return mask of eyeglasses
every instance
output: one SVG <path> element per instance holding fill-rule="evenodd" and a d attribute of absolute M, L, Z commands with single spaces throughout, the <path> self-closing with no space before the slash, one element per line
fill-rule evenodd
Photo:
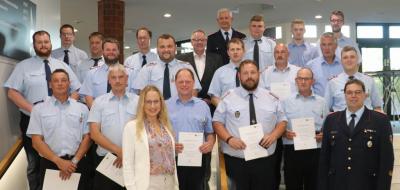
<path fill-rule="evenodd" d="M 308 78 L 298 77 L 294 79 L 297 81 L 308 81 L 312 80 L 312 78 Z"/>
<path fill-rule="evenodd" d="M 344 93 L 348 96 L 353 96 L 354 95 L 359 96 L 364 93 L 362 90 L 350 91 L 349 90 Z"/>
<path fill-rule="evenodd" d="M 192 84 L 193 82 L 194 81 L 184 80 L 180 80 L 175 82 L 180 85 L 188 84 Z"/>
<path fill-rule="evenodd" d="M 330 22 L 335 23 L 340 23 L 344 21 L 341 19 L 331 19 Z"/>
<path fill-rule="evenodd" d="M 160 100 L 145 100 L 145 104 L 150 106 L 155 105 L 159 105 L 160 104 Z"/>

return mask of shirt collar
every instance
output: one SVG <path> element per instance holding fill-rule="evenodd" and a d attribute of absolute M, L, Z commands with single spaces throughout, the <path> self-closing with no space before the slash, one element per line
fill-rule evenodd
<path fill-rule="evenodd" d="M 71 99 L 69 96 L 68 99 L 67 98 L 66 102 L 62 103 L 57 99 L 53 96 L 52 97 L 51 95 L 50 100 L 52 103 L 52 104 L 56 106 L 61 105 L 69 105 L 71 100 Z"/>
<path fill-rule="evenodd" d="M 356 118 L 359 119 L 360 119 L 365 109 L 365 106 L 363 106 L 358 110 L 353 114 L 357 114 L 356 115 Z M 347 118 L 351 117 L 351 113 L 352 114 L 354 113 L 350 112 L 346 107 L 346 118 Z"/>
<path fill-rule="evenodd" d="M 175 58 L 170 62 L 167 64 L 170 66 L 177 64 L 176 63 L 176 59 Z M 159 60 L 162 66 L 163 64 L 163 66 L 167 63 L 163 62 L 165 61 Z"/>
<path fill-rule="evenodd" d="M 296 98 L 301 98 L 310 99 L 308 98 L 312 99 L 315 99 L 316 97 L 313 91 L 312 91 L 310 96 L 305 97 L 298 92 L 296 94 Z"/>
<path fill-rule="evenodd" d="M 171 98 L 175 98 L 172 100 L 177 104 L 194 104 L 196 101 L 195 97 L 190 97 L 192 98 L 188 101 L 184 103 L 183 103 L 179 97 L 180 96 L 176 96 Z"/>
<path fill-rule="evenodd" d="M 110 90 L 109 95 L 109 100 L 118 100 L 118 97 L 113 94 L 112 90 Z M 125 93 L 122 97 L 122 99 L 128 99 L 128 94 L 125 90 Z"/>
<path fill-rule="evenodd" d="M 288 44 L 288 46 L 293 47 L 307 47 L 307 45 L 303 39 L 303 42 L 302 43 L 298 45 L 299 44 L 296 44 L 292 39 L 292 42 Z"/>
<path fill-rule="evenodd" d="M 338 64 L 340 64 L 340 60 L 339 60 L 338 56 L 335 55 L 333 62 L 331 65 Z M 324 57 L 322 55 L 322 61 L 323 59 L 322 64 L 330 65 L 326 62 L 326 61 Z"/>
<path fill-rule="evenodd" d="M 237 66 L 232 62 L 230 61 L 228 65 L 228 67 L 232 68 L 233 69 L 237 68 L 235 67 L 240 67 L 238 66 Z"/>
<path fill-rule="evenodd" d="M 245 89 L 241 86 L 237 88 L 240 90 L 238 90 L 241 97 L 245 97 L 249 96 L 250 92 Z M 255 89 L 252 93 L 255 98 L 258 98 L 260 94 L 260 91 L 258 87 L 257 86 L 256 91 Z"/>
<path fill-rule="evenodd" d="M 199 55 L 194 52 L 196 51 L 193 51 L 193 56 L 195 57 L 199 57 Z M 201 58 L 205 57 L 206 55 L 206 49 L 203 54 L 202 53 Z"/>
<path fill-rule="evenodd" d="M 231 38 L 233 31 L 231 27 L 227 32 L 230 33 L 229 34 L 230 39 Z M 225 34 L 226 30 L 225 32 L 223 29 L 220 29 L 220 31 L 222 34 L 225 39 Z"/>
<path fill-rule="evenodd" d="M 273 67 L 273 71 L 276 72 L 285 72 L 290 71 L 291 67 L 292 66 L 288 63 L 286 68 L 284 69 L 283 70 L 283 71 L 278 70 L 276 66 L 275 67 L 275 63 L 272 67 Z"/>

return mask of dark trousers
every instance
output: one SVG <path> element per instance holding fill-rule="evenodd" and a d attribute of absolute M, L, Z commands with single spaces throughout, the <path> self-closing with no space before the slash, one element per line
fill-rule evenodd
<path fill-rule="evenodd" d="M 319 158 L 320 149 L 312 149 L 306 150 L 294 151 L 294 145 L 284 145 L 284 175 L 286 190 L 316 190 L 317 186 L 317 177 Z"/>
<path fill-rule="evenodd" d="M 204 154 L 202 157 L 202 166 L 200 167 L 177 166 L 177 172 L 179 184 L 179 190 L 203 190 L 204 188 L 205 173 L 206 165 L 206 157 Z M 178 163 L 178 157 L 176 158 L 177 162 L 175 163 Z"/>
<path fill-rule="evenodd" d="M 78 189 L 79 190 L 90 190 L 90 189 L 87 182 L 88 182 L 87 168 L 87 160 L 84 156 L 79 162 L 76 170 L 75 173 L 80 173 L 81 175 L 79 182 Z M 46 158 L 41 157 L 40 160 L 40 189 L 42 189 L 45 176 L 45 173 L 46 169 L 50 169 L 59 170 L 59 169 L 56 164 L 51 161 L 46 159 Z M 70 160 L 74 157 L 72 156 L 63 156 L 61 158 L 66 160 Z"/>
<path fill-rule="evenodd" d="M 20 127 L 22 139 L 23 146 L 26 153 L 28 165 L 27 168 L 27 176 L 30 190 L 39 190 L 40 180 L 40 175 L 39 170 L 40 166 L 40 158 L 37 152 L 32 146 L 32 141 L 30 137 L 26 136 L 27 129 L 29 124 L 30 116 L 26 115 L 25 114 L 21 112 Z"/>
<path fill-rule="evenodd" d="M 125 188 L 121 186 L 99 172 L 97 170 L 95 173 L 94 179 L 93 190 L 124 190 Z M 103 160 L 104 156 L 100 156 L 96 155 L 97 156 L 96 163 L 96 169 L 102 160 Z"/>
<path fill-rule="evenodd" d="M 210 190 L 209 184 L 208 183 L 210 179 L 211 175 L 211 153 L 207 153 L 209 154 L 203 154 L 203 159 L 205 159 L 204 164 L 204 174 L 205 172 L 204 177 L 204 182 L 203 189 L 206 190 Z"/>
<path fill-rule="evenodd" d="M 274 154 L 276 158 L 276 163 L 274 171 L 275 173 L 275 181 L 273 190 L 279 190 L 279 188 L 281 180 L 281 174 L 283 150 L 282 138 L 280 138 L 277 140 L 276 147 Z"/>
<path fill-rule="evenodd" d="M 93 142 L 92 143 L 86 155 L 86 156 L 88 163 L 88 183 L 89 189 L 93 189 L 95 173 L 96 173 L 97 161 L 97 154 L 96 152 L 97 146 L 98 145 Z"/>
<path fill-rule="evenodd" d="M 274 154 L 268 157 L 266 157 L 248 161 L 246 161 L 243 159 L 234 157 L 224 154 L 226 170 L 229 177 L 233 182 L 236 186 L 236 190 L 272 190 L 274 186 L 274 182 L 275 176 L 274 170 L 276 162 Z"/>

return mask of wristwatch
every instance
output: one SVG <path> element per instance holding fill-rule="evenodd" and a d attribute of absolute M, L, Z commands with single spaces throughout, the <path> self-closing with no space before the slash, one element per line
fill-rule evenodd
<path fill-rule="evenodd" d="M 76 157 L 72 157 L 74 158 L 70 161 L 74 164 L 77 165 L 79 161 Z"/>

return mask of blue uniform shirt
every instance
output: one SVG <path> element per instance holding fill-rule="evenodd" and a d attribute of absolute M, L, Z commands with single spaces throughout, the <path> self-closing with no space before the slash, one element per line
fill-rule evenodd
<path fill-rule="evenodd" d="M 77 68 L 77 76 L 79 79 L 81 83 L 83 83 L 87 75 L 90 70 L 95 68 L 94 65 L 95 62 L 94 61 L 92 58 L 87 58 L 89 59 L 81 60 Z M 104 64 L 104 60 L 102 57 L 98 62 L 98 66 L 102 66 L 100 65 Z"/>
<path fill-rule="evenodd" d="M 208 93 L 210 96 L 221 97 L 229 90 L 235 88 L 236 88 L 236 76 L 237 70 L 234 68 L 238 67 L 233 63 L 231 61 L 230 63 L 221 67 L 217 69 L 211 81 Z"/>
<path fill-rule="evenodd" d="M 276 45 L 276 42 L 271 39 L 264 36 L 263 35 L 259 42 L 258 40 L 259 52 L 259 69 L 262 70 L 267 67 L 275 64 L 274 56 L 274 49 Z M 254 49 L 255 41 L 251 36 L 249 36 L 244 39 L 245 47 L 245 59 L 248 59 L 253 60 Z"/>
<path fill-rule="evenodd" d="M 123 129 L 125 125 L 128 121 L 132 120 L 136 117 L 136 113 L 138 101 L 138 96 L 135 94 L 127 92 L 121 99 L 113 95 L 112 90 L 111 92 L 100 96 L 96 98 L 90 111 L 88 119 L 89 124 L 91 122 L 100 124 L 101 129 L 100 130 L 103 135 L 109 140 L 117 146 L 122 147 L 122 137 Z M 105 156 L 108 151 L 100 146 L 98 146 L 97 153 L 100 156 Z"/>
<path fill-rule="evenodd" d="M 298 45 L 293 42 L 292 42 L 288 44 L 289 56 L 289 64 L 291 64 L 295 65 L 299 67 L 305 67 L 308 61 L 309 61 L 319 56 L 318 51 L 318 49 L 314 46 L 307 42 L 303 42 L 302 44 Z"/>
<path fill-rule="evenodd" d="M 242 87 L 238 87 L 229 91 L 219 104 L 214 114 L 213 121 L 221 122 L 230 134 L 240 139 L 240 137 L 238 128 L 245 127 L 250 125 L 249 100 L 249 92 Z M 287 121 L 286 117 L 281 106 L 281 102 L 267 90 L 262 88 L 258 88 L 253 92 L 256 118 L 258 123 L 262 125 L 264 134 L 271 133 L 275 128 L 276 124 L 282 121 Z M 240 158 L 244 158 L 244 154 L 242 150 L 235 150 L 225 143 L 221 141 L 222 152 L 229 155 Z M 276 142 L 267 149 L 270 156 L 275 152 Z"/>
<path fill-rule="evenodd" d="M 143 55 L 145 55 L 139 52 L 130 56 L 124 61 L 124 65 L 127 69 L 129 73 L 129 80 L 130 86 L 127 88 L 130 89 L 131 91 L 135 88 L 132 86 L 134 81 L 136 78 L 142 67 Z M 157 54 L 150 51 L 146 54 L 145 53 L 147 63 L 146 64 L 152 63 L 156 63 L 158 59 L 158 55 Z"/>
<path fill-rule="evenodd" d="M 72 45 L 67 49 L 61 47 L 52 51 L 51 56 L 63 62 L 65 54 L 64 50 L 69 50 L 68 55 L 69 61 L 69 65 L 75 74 L 78 75 L 78 66 L 82 59 L 83 60 L 84 60 L 88 58 L 87 53 L 82 50 Z"/>
<path fill-rule="evenodd" d="M 343 72 L 343 68 L 341 62 L 338 57 L 336 55 L 332 64 L 328 64 L 323 57 L 319 57 L 312 60 L 307 63 L 307 67 L 308 67 L 313 71 L 315 82 L 313 86 L 313 92 L 318 95 L 324 97 L 325 91 L 328 81 L 336 77 L 341 73 Z"/>
<path fill-rule="evenodd" d="M 354 122 L 354 127 L 357 126 L 357 125 L 363 114 L 365 109 L 364 105 L 363 107 L 362 107 L 358 110 L 355 112 L 353 113 L 357 116 L 354 118 L 355 124 Z M 346 110 L 346 121 L 347 125 L 349 125 L 351 121 L 352 117 L 351 118 L 351 114 L 354 114 L 347 109 Z"/>
<path fill-rule="evenodd" d="M 287 130 L 292 131 L 292 124 L 291 119 L 308 118 L 314 118 L 315 131 L 321 131 L 323 122 L 329 111 L 323 98 L 317 95 L 313 94 L 311 96 L 305 97 L 297 93 L 291 96 L 287 99 L 282 102 L 282 106 L 288 120 Z M 283 144 L 293 144 L 293 140 L 290 140 L 283 137 Z M 320 143 L 318 145 L 320 148 Z"/>
<path fill-rule="evenodd" d="M 294 65 L 288 64 L 286 68 L 285 69 L 281 71 L 277 69 L 275 65 L 269 67 L 261 73 L 261 79 L 265 88 L 271 91 L 271 83 L 277 83 L 286 82 L 290 84 L 290 90 L 293 94 L 297 92 L 297 87 L 295 81 L 295 79 L 297 75 L 297 73 L 300 68 Z M 279 96 L 276 92 L 272 92 L 275 94 Z"/>
<path fill-rule="evenodd" d="M 166 64 L 160 60 L 158 60 L 157 63 L 149 63 L 144 66 L 140 71 L 138 75 L 135 79 L 133 83 L 133 90 L 131 87 L 130 91 L 141 90 L 148 85 L 153 85 L 157 87 L 162 93 L 163 91 L 164 72 Z M 175 76 L 178 71 L 183 68 L 187 68 L 191 70 L 195 74 L 193 67 L 189 63 L 174 59 L 169 64 L 169 72 L 171 93 L 171 97 L 177 96 L 177 93 L 175 85 Z M 201 85 L 196 76 L 195 78 L 195 89 L 199 91 L 201 90 Z"/>
<path fill-rule="evenodd" d="M 179 142 L 179 132 L 199 132 L 204 133 L 205 138 L 207 134 L 214 133 L 212 126 L 211 115 L 209 107 L 205 102 L 200 99 L 196 97 L 193 97 L 187 102 L 184 103 L 176 96 L 171 98 L 166 102 L 170 118 L 175 134 L 175 138 L 176 142 Z"/>
<path fill-rule="evenodd" d="M 45 69 L 43 58 L 36 56 L 33 57 L 29 58 L 22 61 L 17 64 L 14 69 L 7 81 L 5 82 L 4 87 L 14 89 L 22 94 L 22 95 L 28 102 L 32 104 L 37 102 L 42 101 L 48 96 L 48 93 Z M 50 70 L 53 71 L 57 69 L 62 69 L 66 70 L 69 75 L 70 81 L 70 91 L 74 91 L 78 90 L 81 86 L 78 79 L 71 69 L 68 65 L 56 59 L 50 57 L 48 58 Z M 27 111 L 20 109 L 25 115 L 31 115 Z"/>
<path fill-rule="evenodd" d="M 349 80 L 349 76 L 343 72 L 333 79 L 328 82 L 327 88 L 325 94 L 325 100 L 327 103 L 328 107 L 334 111 L 341 111 L 346 108 L 346 104 L 344 90 L 345 83 Z M 364 105 L 371 110 L 377 107 L 383 107 L 383 101 L 381 97 L 380 97 L 373 78 L 367 75 L 358 72 L 354 74 L 354 78 L 363 81 L 364 85 L 365 85 L 367 97 L 364 102 Z"/>
<path fill-rule="evenodd" d="M 27 132 L 27 136 L 32 137 L 32 135 L 43 135 L 44 141 L 57 156 L 74 155 L 78 149 L 82 140 L 82 137 L 89 132 L 88 127 L 86 122 L 88 114 L 88 108 L 83 104 L 77 102 L 76 100 L 69 98 L 66 102 L 62 103 L 52 96 L 51 97 L 47 97 L 45 101 L 34 106 L 31 115 Z"/>

